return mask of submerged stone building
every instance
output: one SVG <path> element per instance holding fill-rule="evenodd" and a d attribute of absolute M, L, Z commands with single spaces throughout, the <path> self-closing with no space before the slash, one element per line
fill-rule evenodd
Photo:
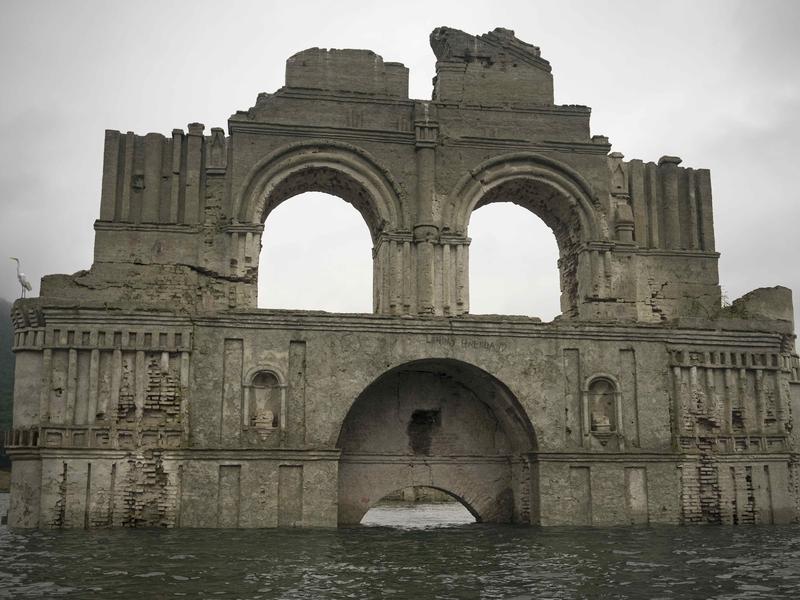
<path fill-rule="evenodd" d="M 10 524 L 22 527 L 166 526 L 175 527 L 335 526 L 357 523 L 376 500 L 406 486 L 431 486 L 455 495 L 480 520 L 548 525 L 649 523 L 781 523 L 797 520 L 800 501 L 800 429 L 792 427 L 800 406 L 800 368 L 794 346 L 791 293 L 785 288 L 759 289 L 721 309 L 709 171 L 683 167 L 678 157 L 664 156 L 656 163 L 622 159 L 604 136 L 590 135 L 588 107 L 554 105 L 551 67 L 538 50 L 502 28 L 478 37 L 443 27 L 430 35 L 437 66 L 431 101 L 408 99 L 408 69 L 367 51 L 308 49 L 287 60 L 285 86 L 229 118 L 228 132 L 194 123 L 167 136 L 106 131 L 101 203 L 91 270 L 42 278 L 41 296 L 14 304 L 16 372 Z M 374 246 L 374 314 L 344 314 L 256 309 L 259 250 L 265 219 L 283 201 L 306 191 L 328 192 L 355 206 L 368 225 Z M 472 210 L 491 202 L 513 202 L 537 214 L 552 230 L 559 247 L 562 315 L 549 324 L 527 317 L 469 315 L 469 223 Z"/>

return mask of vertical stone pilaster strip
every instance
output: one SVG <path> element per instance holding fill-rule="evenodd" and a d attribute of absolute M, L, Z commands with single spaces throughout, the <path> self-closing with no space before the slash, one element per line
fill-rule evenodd
<path fill-rule="evenodd" d="M 763 382 L 764 372 L 761 368 L 754 371 L 755 379 L 755 412 L 756 432 L 760 434 L 764 434 L 765 414 L 764 389 L 764 380 Z"/>
<path fill-rule="evenodd" d="M 631 160 L 628 164 L 628 173 L 629 191 L 634 218 L 635 234 L 635 241 L 640 248 L 648 247 L 649 243 L 650 233 L 648 225 L 648 219 L 647 208 L 645 198 L 645 185 L 643 169 L 643 164 L 641 160 Z"/>
<path fill-rule="evenodd" d="M 41 389 L 40 391 L 39 414 L 39 420 L 42 425 L 48 424 L 50 417 L 50 398 L 52 383 L 52 350 L 46 347 L 42 353 Z"/>
<path fill-rule="evenodd" d="M 109 406 L 107 415 L 111 423 L 112 438 L 116 445 L 116 433 L 118 417 L 118 408 L 121 385 L 122 367 L 122 352 L 120 348 L 115 348 L 112 353 L 111 364 L 111 377 Z"/>
<path fill-rule="evenodd" d="M 162 156 L 163 135 L 155 133 L 148 133 L 144 139 L 144 186 L 142 202 L 141 219 L 143 223 L 159 223 Z"/>
<path fill-rule="evenodd" d="M 439 237 L 433 209 L 433 202 L 435 191 L 435 149 L 437 141 L 438 125 L 435 119 L 435 107 L 426 102 L 417 102 L 414 107 L 416 140 L 415 144 L 417 175 L 417 212 L 414 230 L 414 238 L 417 244 L 417 312 L 424 314 L 432 314 L 435 310 L 435 260 L 433 243 Z"/>
<path fill-rule="evenodd" d="M 703 251 L 710 252 L 715 252 L 715 241 L 710 172 L 704 168 L 696 172 L 696 181 L 698 201 L 700 230 L 700 246 Z"/>
<path fill-rule="evenodd" d="M 622 348 L 620 352 L 620 379 L 621 411 L 618 418 L 623 425 L 626 438 L 633 447 L 640 447 L 639 415 L 638 398 L 638 384 L 636 354 L 634 348 Z"/>
<path fill-rule="evenodd" d="M 464 303 L 464 262 L 465 246 L 459 242 L 455 249 L 455 291 L 456 313 L 459 314 L 465 312 Z"/>
<path fill-rule="evenodd" d="M 678 157 L 664 156 L 659 159 L 658 168 L 661 180 L 662 202 L 664 217 L 664 229 L 665 247 L 669 249 L 681 249 L 681 228 L 679 206 L 678 166 L 682 160 Z"/>
<path fill-rule="evenodd" d="M 143 417 L 146 394 L 147 368 L 145 358 L 145 352 L 138 349 L 135 353 L 135 376 L 134 374 L 135 388 L 134 398 L 136 414 L 136 422 L 140 423 Z"/>
<path fill-rule="evenodd" d="M 184 204 L 185 209 L 184 224 L 195 225 L 202 222 L 200 214 L 201 200 L 201 188 L 203 149 L 203 137 L 204 125 L 199 123 L 192 123 L 188 125 L 187 146 L 186 173 L 185 199 Z"/>
<path fill-rule="evenodd" d="M 305 406 L 306 396 L 306 341 L 290 341 L 288 363 L 288 382 L 286 416 L 286 427 L 285 438 L 287 446 L 296 448 L 304 445 L 306 440 Z"/>
<path fill-rule="evenodd" d="M 452 305 L 453 305 L 452 296 L 453 281 L 454 279 L 451 267 L 451 259 L 450 244 L 447 243 L 442 246 L 442 288 L 443 304 L 442 306 L 444 315 L 449 315 L 453 314 Z"/>
<path fill-rule="evenodd" d="M 180 354 L 180 377 L 181 403 L 180 407 L 182 428 L 183 443 L 188 445 L 190 437 L 190 427 L 189 412 L 188 408 L 189 404 L 189 388 L 190 366 L 190 353 L 183 350 Z"/>
<path fill-rule="evenodd" d="M 402 252 L 400 247 L 395 240 L 388 240 L 389 250 L 389 260 L 391 276 L 390 279 L 390 310 L 391 314 L 402 314 L 402 305 L 401 296 L 403 268 L 402 263 Z"/>
<path fill-rule="evenodd" d="M 105 139 L 101 198 L 100 221 L 113 221 L 119 217 L 116 213 L 118 182 L 119 178 L 120 140 L 120 132 L 108 130 L 105 133 Z"/>
<path fill-rule="evenodd" d="M 135 136 L 133 132 L 127 132 L 125 136 L 123 178 L 121 188 L 121 201 L 120 210 L 115 220 L 123 222 L 131 222 L 131 190 L 133 175 L 135 148 Z"/>
<path fill-rule="evenodd" d="M 381 300 L 382 280 L 382 272 L 380 261 L 380 240 L 378 240 L 372 250 L 373 268 L 373 312 L 376 314 L 382 314 L 383 308 Z"/>
<path fill-rule="evenodd" d="M 743 368 L 740 368 L 738 374 L 738 382 L 737 389 L 738 405 L 741 409 L 743 426 L 745 433 L 749 433 L 753 431 L 753 427 L 752 416 L 748 408 L 747 395 L 747 370 Z"/>
<path fill-rule="evenodd" d="M 733 370 L 729 368 L 725 368 L 723 373 L 724 377 L 724 384 L 725 392 L 722 405 L 722 432 L 725 434 L 731 434 L 733 430 L 732 421 L 733 401 L 735 397 L 736 383 Z"/>
<path fill-rule="evenodd" d="M 653 248 L 662 248 L 661 229 L 661 205 L 658 185 L 657 168 L 653 162 L 645 164 L 644 179 L 644 190 L 647 201 L 648 227 L 648 247 Z"/>
<path fill-rule="evenodd" d="M 403 298 L 403 313 L 408 315 L 411 311 L 411 308 L 413 304 L 413 291 L 411 285 L 411 280 L 413 275 L 413 271 L 411 261 L 411 243 L 408 241 L 404 241 L 402 250 L 403 254 L 403 271 L 402 275 L 403 279 L 403 288 L 402 292 Z"/>
<path fill-rule="evenodd" d="M 77 350 L 71 347 L 68 351 L 67 384 L 66 404 L 65 415 L 65 422 L 68 424 L 73 424 L 77 421 L 75 412 L 77 391 L 78 366 L 77 363 Z"/>
<path fill-rule="evenodd" d="M 696 250 L 700 249 L 700 233 L 698 220 L 699 216 L 696 192 L 695 174 L 693 168 L 686 169 L 687 182 L 688 204 L 689 220 L 688 227 L 690 232 L 688 245 L 691 250 Z"/>
<path fill-rule="evenodd" d="M 176 224 L 180 222 L 180 208 L 182 192 L 181 187 L 181 176 L 183 136 L 183 131 L 180 129 L 173 129 L 172 134 L 172 148 L 171 167 L 169 217 L 168 222 Z"/>
<path fill-rule="evenodd" d="M 587 433 L 584 428 L 581 392 L 582 385 L 581 376 L 580 351 L 575 348 L 565 348 L 562 353 L 563 365 L 565 404 L 565 418 L 564 437 L 566 446 L 577 448 L 583 446 Z"/>
<path fill-rule="evenodd" d="M 224 447 L 235 445 L 241 440 L 242 413 L 242 394 L 244 350 L 242 339 L 225 339 L 224 343 L 222 396 L 221 401 L 220 430 L 220 445 Z"/>
<path fill-rule="evenodd" d="M 88 388 L 88 397 L 86 423 L 91 424 L 95 422 L 98 406 L 99 370 L 100 351 L 97 349 L 92 349 L 90 355 L 89 377 Z"/>
<path fill-rule="evenodd" d="M 680 448 L 680 438 L 685 432 L 683 423 L 684 411 L 682 395 L 682 375 L 680 366 L 676 365 L 672 367 L 673 385 L 673 410 L 674 428 L 677 439 L 675 440 L 676 448 Z"/>

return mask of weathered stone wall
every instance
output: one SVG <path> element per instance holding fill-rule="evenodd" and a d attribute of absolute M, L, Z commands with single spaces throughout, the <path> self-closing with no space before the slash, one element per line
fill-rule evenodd
<path fill-rule="evenodd" d="M 100 216 L 96 223 L 95 262 L 89 271 L 43 278 L 41 297 L 14 304 L 16 366 L 10 523 L 30 527 L 163 526 L 204 527 L 330 526 L 355 523 L 380 498 L 407 486 L 424 486 L 447 490 L 482 520 L 556 524 L 789 522 L 800 515 L 800 440 L 792 419 L 800 410 L 800 368 L 794 346 L 791 293 L 783 288 L 759 289 L 723 309 L 721 305 L 708 170 L 683 168 L 674 156 L 646 164 L 611 152 L 607 137 L 590 135 L 588 107 L 554 105 L 551 69 L 538 50 L 500 29 L 478 37 L 441 27 L 430 38 L 438 63 L 432 101 L 409 100 L 407 69 L 364 50 L 306 50 L 288 59 L 286 86 L 229 118 L 228 133 L 194 124 L 170 137 L 107 131 Z M 279 203 L 305 191 L 327 191 L 352 204 L 362 214 L 374 240 L 374 315 L 255 310 L 259 253 L 265 220 Z M 534 212 L 552 229 L 560 251 L 562 316 L 547 325 L 534 318 L 469 316 L 469 218 L 474 209 L 490 202 L 514 202 Z"/>

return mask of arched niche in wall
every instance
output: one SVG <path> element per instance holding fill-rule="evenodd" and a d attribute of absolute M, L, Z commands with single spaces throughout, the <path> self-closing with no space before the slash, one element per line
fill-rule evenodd
<path fill-rule="evenodd" d="M 624 434 L 622 424 L 621 392 L 618 381 L 611 375 L 600 373 L 592 376 L 586 380 L 583 392 L 584 431 L 598 441 L 601 446 L 610 449 L 622 449 L 624 445 Z"/>
<path fill-rule="evenodd" d="M 286 392 L 287 386 L 285 378 L 276 368 L 267 366 L 250 370 L 245 376 L 242 412 L 243 428 L 247 431 L 252 431 L 264 438 L 286 430 Z"/>

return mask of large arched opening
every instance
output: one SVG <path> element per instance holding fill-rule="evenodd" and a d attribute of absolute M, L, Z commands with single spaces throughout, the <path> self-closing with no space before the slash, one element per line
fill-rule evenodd
<path fill-rule="evenodd" d="M 533 428 L 524 410 L 510 390 L 495 377 L 474 365 L 451 359 L 438 358 L 414 361 L 395 367 L 379 377 L 359 395 L 344 420 L 336 446 L 340 449 L 338 518 L 340 525 L 357 525 L 370 507 L 395 490 L 417 486 L 437 488 L 459 499 L 479 521 L 499 523 L 516 522 L 529 524 L 532 504 L 528 459 L 536 444 Z"/>
<path fill-rule="evenodd" d="M 533 213 L 550 229 L 558 247 L 558 261 L 561 315 L 565 318 L 579 317 L 579 307 L 582 301 L 591 294 L 591 264 L 586 252 L 587 244 L 607 238 L 607 228 L 601 208 L 588 183 L 574 170 L 554 160 L 531 153 L 524 152 L 495 157 L 478 166 L 460 180 L 451 194 L 452 201 L 446 212 L 446 220 L 457 234 L 467 235 L 473 211 L 493 203 L 513 203 Z"/>
<path fill-rule="evenodd" d="M 265 222 L 258 264 L 258 307 L 274 309 L 323 310 L 332 312 L 367 313 L 372 311 L 372 281 L 373 273 L 370 234 L 360 213 L 340 198 L 320 192 L 309 192 L 297 195 L 282 203 L 271 211 Z"/>
<path fill-rule="evenodd" d="M 322 194 L 342 200 L 355 209 L 368 230 L 371 246 L 363 250 L 364 255 L 372 259 L 372 310 L 378 313 L 386 309 L 381 304 L 380 275 L 385 267 L 383 254 L 378 251 L 386 237 L 403 225 L 397 189 L 387 171 L 381 167 L 365 152 L 347 144 L 312 142 L 288 145 L 267 156 L 252 168 L 234 202 L 235 219 L 231 229 L 233 237 L 231 248 L 234 271 L 252 281 L 255 287 L 269 298 L 273 284 L 259 270 L 259 252 L 252 252 L 253 245 L 259 249 L 270 243 L 262 237 L 270 235 L 269 216 L 287 200 L 310 193 Z M 337 231 L 334 223 L 325 221 L 325 215 L 308 211 L 299 217 L 300 222 L 322 224 L 324 235 L 308 236 L 305 241 L 323 261 L 330 257 L 330 250 L 351 244 L 350 229 Z M 299 227 L 293 233 L 298 239 L 306 235 L 305 227 Z M 283 308 L 323 308 L 318 306 L 283 306 Z M 252 229 L 266 223 L 263 233 Z M 340 290 L 349 287 L 347 282 L 339 281 Z M 257 304 L 267 307 L 268 302 Z"/>
<path fill-rule="evenodd" d="M 510 202 L 487 204 L 472 213 L 469 228 L 470 245 L 469 252 L 470 314 L 495 314 L 535 316 L 549 322 L 562 312 L 560 303 L 559 250 L 551 231 L 544 222 L 531 212 Z"/>

